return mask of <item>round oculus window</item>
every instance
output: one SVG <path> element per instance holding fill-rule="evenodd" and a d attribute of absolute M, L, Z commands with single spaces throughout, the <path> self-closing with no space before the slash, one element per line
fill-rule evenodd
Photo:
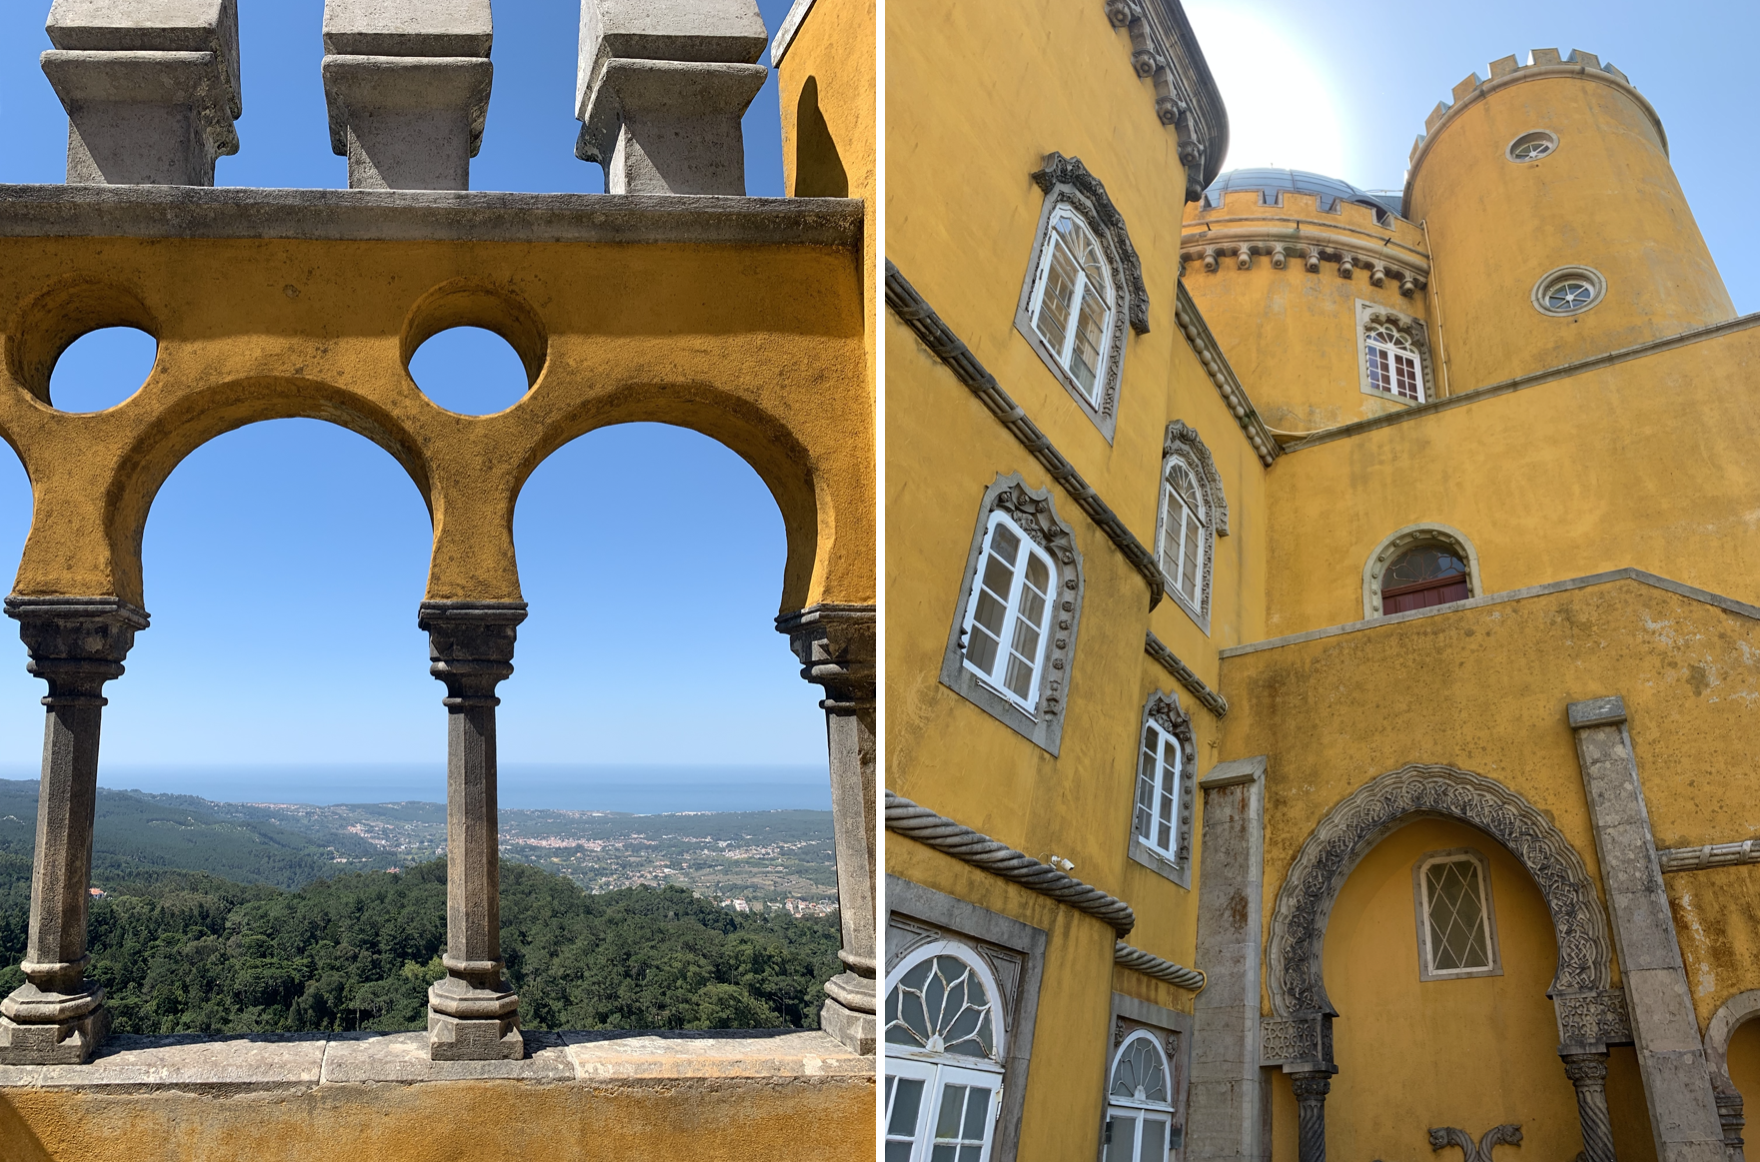
<path fill-rule="evenodd" d="M 1511 142 L 1507 149 L 1508 160 L 1519 163 L 1535 161 L 1549 155 L 1557 150 L 1559 142 L 1557 136 L 1546 130 L 1536 130 L 1521 135 Z"/>
<path fill-rule="evenodd" d="M 1555 316 L 1568 316 L 1584 312 L 1601 300 L 1605 292 L 1605 281 L 1597 271 L 1586 267 L 1567 267 L 1550 272 L 1536 283 L 1532 296 L 1533 305 L 1544 314 Z"/>

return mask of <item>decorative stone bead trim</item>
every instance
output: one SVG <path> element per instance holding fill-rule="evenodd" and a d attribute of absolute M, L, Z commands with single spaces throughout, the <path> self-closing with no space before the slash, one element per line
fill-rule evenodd
<path fill-rule="evenodd" d="M 1665 849 L 1658 852 L 1661 870 L 1665 873 L 1729 866 L 1760 863 L 1760 848 L 1756 848 L 1756 840 L 1749 840 L 1720 844 L 1708 844 L 1698 847 Z"/>
<path fill-rule="evenodd" d="M 1158 604 L 1163 594 L 1163 582 L 1157 561 L 1008 394 L 901 273 L 890 259 L 886 264 L 886 304 L 1020 442 L 1075 501 L 1079 507 L 1121 551 L 1150 587 L 1150 610 Z"/>
<path fill-rule="evenodd" d="M 1155 956 L 1119 940 L 1115 945 L 1115 963 L 1122 966 L 1193 992 L 1200 991 L 1207 981 L 1204 973 Z"/>
<path fill-rule="evenodd" d="M 1225 698 L 1211 689 L 1150 630 L 1146 633 L 1145 652 L 1186 688 L 1198 701 L 1218 719 L 1225 717 L 1229 708 Z"/>
<path fill-rule="evenodd" d="M 1178 155 L 1186 171 L 1186 201 L 1197 201 L 1220 172 L 1229 144 L 1227 114 L 1219 92 L 1191 28 L 1179 4 L 1160 0 L 1105 0 L 1106 15 L 1114 27 L 1128 32 L 1132 50 L 1132 66 L 1138 76 L 1154 83 L 1156 113 L 1162 124 L 1178 131 Z"/>
<path fill-rule="evenodd" d="M 1250 270 L 1255 256 L 1268 258 L 1272 269 L 1284 270 L 1293 262 L 1308 273 L 1319 273 L 1323 265 L 1335 265 L 1339 277 L 1349 280 L 1359 268 L 1368 271 L 1371 285 L 1380 288 L 1391 278 L 1407 298 L 1428 287 L 1429 263 L 1415 257 L 1391 262 L 1389 249 L 1368 239 L 1360 240 L 1297 228 L 1294 239 L 1286 223 L 1278 229 L 1226 229 L 1190 234 L 1183 238 L 1180 256 L 1182 278 L 1189 264 L 1199 264 L 1207 274 L 1222 270 L 1224 258 L 1234 258 L 1233 269 Z"/>
<path fill-rule="evenodd" d="M 1634 101 L 1651 123 L 1666 155 L 1668 149 L 1667 138 L 1659 116 L 1651 105 L 1635 88 L 1624 74 L 1610 63 L 1603 66 L 1595 54 L 1574 50 L 1563 60 L 1556 48 L 1532 49 L 1528 66 L 1520 65 L 1515 54 L 1490 63 L 1490 79 L 1481 79 L 1475 71 L 1453 88 L 1453 102 L 1439 102 L 1427 118 L 1425 133 L 1418 135 L 1411 150 L 1402 213 L 1409 216 L 1415 177 L 1436 136 L 1464 110 L 1502 88 L 1527 81 L 1554 78 L 1578 77 L 1612 86 Z"/>
<path fill-rule="evenodd" d="M 1269 467 L 1281 452 L 1269 428 L 1265 425 L 1201 315 L 1182 280 L 1177 287 L 1176 322 L 1264 465 Z"/>
<path fill-rule="evenodd" d="M 1135 927 L 1134 911 L 1128 904 L 1049 865 L 887 790 L 886 795 L 886 829 L 914 840 L 1092 916 L 1112 926 L 1121 939 Z"/>

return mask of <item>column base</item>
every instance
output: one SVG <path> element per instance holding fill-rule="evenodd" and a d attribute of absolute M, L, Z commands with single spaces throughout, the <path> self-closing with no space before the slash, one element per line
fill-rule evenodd
<path fill-rule="evenodd" d="M 430 1009 L 428 1016 L 430 1059 L 436 1061 L 478 1061 L 523 1059 L 525 1055 L 524 1041 L 517 1024 L 517 1017 L 478 1019 L 463 1019 L 448 1016 Z"/>
<path fill-rule="evenodd" d="M 819 1016 L 821 1030 L 853 1051 L 865 1055 L 874 1055 L 877 1050 L 877 1020 L 875 1014 L 855 1011 L 834 1000 L 826 999 Z"/>
<path fill-rule="evenodd" d="M 108 1034 L 111 1022 L 109 1009 L 101 1006 L 79 1018 L 48 1024 L 21 1024 L 0 1015 L 0 1065 L 47 1065 L 84 1064 Z"/>

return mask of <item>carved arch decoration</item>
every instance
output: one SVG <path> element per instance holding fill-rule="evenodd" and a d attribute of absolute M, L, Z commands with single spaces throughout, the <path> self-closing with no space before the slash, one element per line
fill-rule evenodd
<path fill-rule="evenodd" d="M 1143 725 L 1139 726 L 1138 761 L 1147 724 L 1152 722 L 1169 736 L 1177 740 L 1180 748 L 1181 772 L 1174 839 L 1175 855 L 1170 878 L 1189 888 L 1191 846 L 1197 778 L 1195 738 L 1189 715 L 1183 710 L 1175 693 L 1155 690 L 1148 696 L 1143 713 Z M 1162 862 L 1157 853 L 1144 851 L 1140 844 L 1135 821 L 1136 800 L 1133 795 L 1132 857 L 1153 867 Z"/>
<path fill-rule="evenodd" d="M 1298 853 L 1279 892 L 1271 921 L 1267 948 L 1268 986 L 1273 1011 L 1282 1018 L 1334 1015 L 1322 978 L 1322 947 L 1331 908 L 1353 868 L 1383 838 L 1407 823 L 1426 817 L 1453 819 L 1472 825 L 1501 843 L 1526 869 L 1546 901 L 1556 935 L 1559 965 L 1548 994 L 1556 1001 L 1563 1042 L 1629 1040 L 1623 1007 L 1610 1002 L 1611 950 L 1606 916 L 1582 858 L 1556 826 L 1522 796 L 1490 778 L 1448 766 L 1412 764 L 1378 777 L 1343 800 L 1320 821 Z"/>
<path fill-rule="evenodd" d="M 1222 480 L 1211 453 L 1195 429 L 1176 419 L 1168 424 L 1165 435 L 1163 453 L 1164 461 L 1178 454 L 1195 469 L 1206 494 L 1205 498 L 1214 531 L 1217 536 L 1229 536 L 1229 521 L 1228 508 Z"/>
<path fill-rule="evenodd" d="M 1079 193 L 1080 197 L 1074 204 L 1110 252 L 1113 268 L 1119 272 L 1128 303 L 1118 314 L 1129 319 L 1132 329 L 1140 334 L 1148 333 L 1148 298 L 1140 261 L 1124 220 L 1107 193 L 1102 182 L 1089 171 L 1079 158 L 1068 158 L 1054 151 L 1045 156 L 1042 168 L 1029 175 L 1050 201 L 1062 186 Z"/>
<path fill-rule="evenodd" d="M 1743 991 L 1728 999 L 1717 1011 L 1708 1022 L 1704 1038 L 1704 1051 L 1714 1088 L 1720 1100 L 1728 1095 L 1740 1096 L 1728 1071 L 1728 1050 L 1730 1041 L 1738 1028 L 1760 1015 L 1760 989 Z"/>
<path fill-rule="evenodd" d="M 1479 559 L 1474 546 L 1466 534 L 1451 526 L 1437 522 L 1421 522 L 1400 528 L 1386 537 L 1370 553 L 1364 565 L 1362 596 L 1365 620 L 1382 616 L 1382 579 L 1387 569 L 1405 550 L 1424 543 L 1440 543 L 1454 551 L 1468 566 L 1468 599 L 1484 596 Z"/>

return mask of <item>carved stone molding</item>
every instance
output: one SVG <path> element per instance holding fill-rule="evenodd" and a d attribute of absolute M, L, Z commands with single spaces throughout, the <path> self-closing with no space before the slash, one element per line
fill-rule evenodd
<path fill-rule="evenodd" d="M 877 615 L 874 605 L 822 603 L 775 618 L 778 631 L 788 636 L 791 649 L 802 664 L 801 678 L 825 689 L 826 697 L 820 705 L 829 712 L 854 713 L 863 709 L 872 710 L 876 700 L 877 663 L 876 659 Z"/>
<path fill-rule="evenodd" d="M 1465 821 L 1499 841 L 1527 870 L 1547 903 L 1557 938 L 1558 966 L 1549 996 L 1607 991 L 1611 976 L 1611 951 L 1606 918 L 1582 858 L 1558 829 L 1534 805 L 1494 780 L 1448 766 L 1412 764 L 1376 778 L 1346 798 L 1321 819 L 1296 856 L 1278 895 L 1269 932 L 1268 982 L 1273 1011 L 1281 1017 L 1334 1012 L 1323 983 L 1321 951 L 1328 918 L 1336 896 L 1356 864 L 1380 839 L 1416 817 L 1438 817 Z"/>
<path fill-rule="evenodd" d="M 1216 535 L 1229 536 L 1229 513 L 1221 476 L 1217 469 L 1212 455 L 1197 431 L 1177 418 L 1169 423 L 1165 432 L 1163 453 L 1164 459 L 1178 454 L 1195 468 L 1206 489 L 1206 498 Z"/>
<path fill-rule="evenodd" d="M 1558 1024 L 1560 1044 L 1565 1046 L 1630 1044 L 1634 1041 L 1624 992 L 1620 989 L 1600 989 L 1581 992 L 1555 991 L 1552 995 Z"/>
<path fill-rule="evenodd" d="M 1431 1128 L 1429 1132 L 1430 1149 L 1437 1151 L 1453 1146 L 1460 1148 L 1463 1156 L 1462 1162 L 1493 1162 L 1492 1151 L 1497 1145 L 1519 1145 L 1524 1138 L 1519 1124 L 1504 1124 L 1489 1129 L 1476 1143 L 1466 1131 L 1453 1127 Z"/>
<path fill-rule="evenodd" d="M 1095 230 L 1116 252 L 1117 264 L 1128 296 L 1127 313 L 1131 328 L 1138 333 L 1148 333 L 1148 299 L 1140 261 L 1123 218 L 1109 197 L 1102 182 L 1090 172 L 1080 160 L 1052 152 L 1045 156 L 1042 168 L 1029 175 L 1049 198 L 1062 186 L 1079 192 L 1092 211 Z"/>
<path fill-rule="evenodd" d="M 1227 152 L 1228 128 L 1226 109 L 1194 35 L 1179 4 L 1158 0 L 1106 0 L 1105 12 L 1112 25 L 1130 35 L 1132 70 L 1154 85 L 1156 114 L 1161 123 L 1178 133 L 1178 154 L 1186 172 L 1185 201 L 1196 201 L 1220 171 Z"/>
<path fill-rule="evenodd" d="M 1151 631 L 1146 631 L 1145 652 L 1160 665 L 1183 686 L 1219 720 L 1228 714 L 1228 702 L 1219 694 L 1210 688 Z"/>
<path fill-rule="evenodd" d="M 1380 288 L 1391 278 L 1403 296 L 1410 297 L 1427 288 L 1430 266 L 1416 257 L 1398 258 L 1386 245 L 1365 237 L 1361 241 L 1340 235 L 1302 231 L 1298 233 L 1281 223 L 1262 230 L 1241 228 L 1204 231 L 1184 236 L 1180 253 L 1182 275 L 1190 264 L 1198 264 L 1207 274 L 1222 270 L 1224 259 L 1233 257 L 1235 270 L 1251 270 L 1255 257 L 1265 257 L 1273 269 L 1282 270 L 1294 265 L 1308 273 L 1317 273 L 1325 266 L 1334 266 L 1340 278 L 1353 279 L 1357 270 L 1368 270 L 1370 285 Z"/>

